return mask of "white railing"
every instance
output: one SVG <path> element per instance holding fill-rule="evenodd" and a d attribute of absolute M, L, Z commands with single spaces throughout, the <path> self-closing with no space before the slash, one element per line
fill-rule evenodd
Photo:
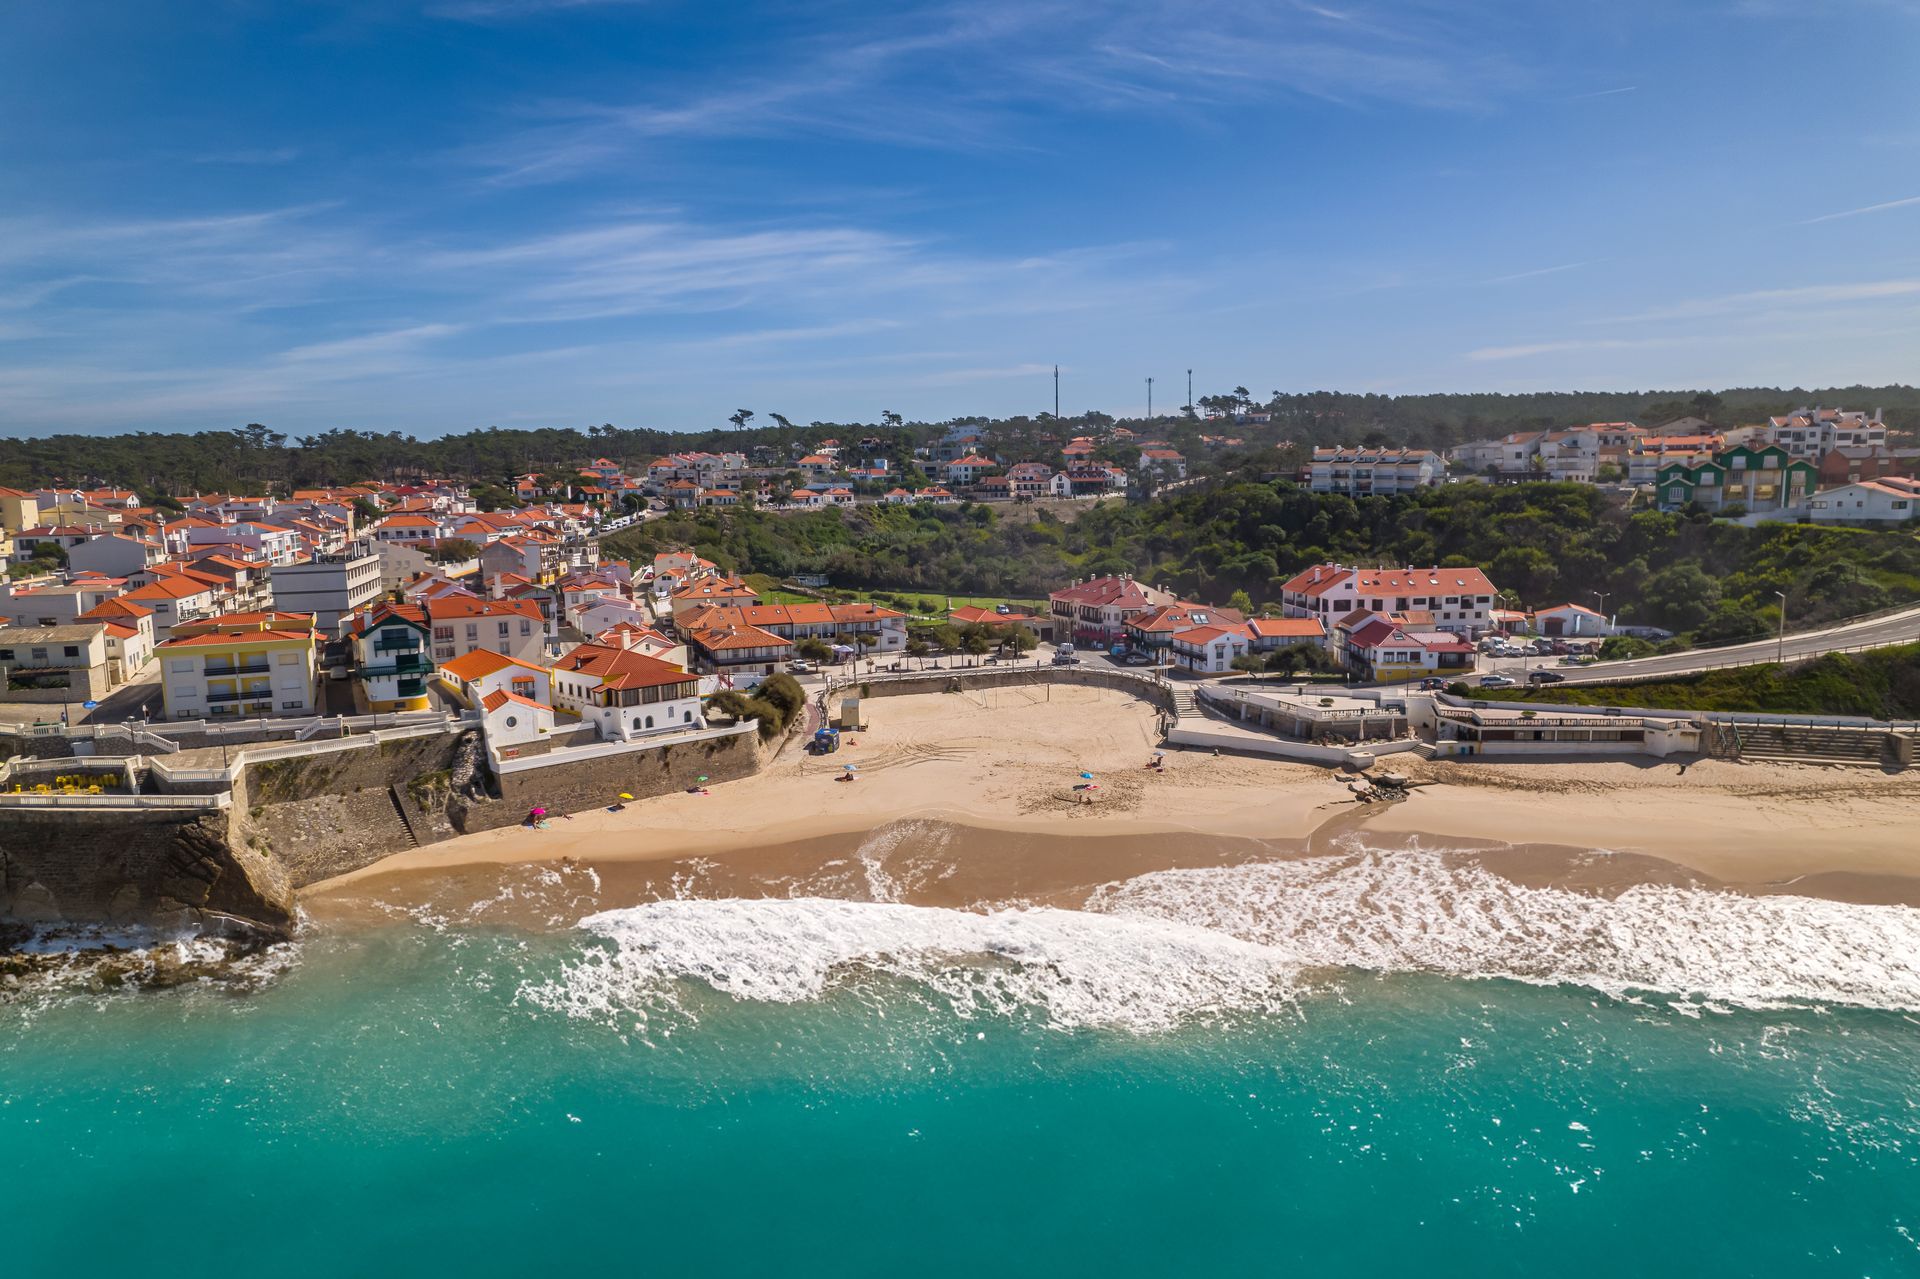
<path fill-rule="evenodd" d="M 493 765 L 497 772 L 512 773 L 639 752 L 700 741 L 722 739 L 757 731 L 758 722 L 750 719 L 736 724 L 722 727 L 651 734 L 628 741 L 603 742 L 585 746 L 559 748 L 540 755 L 493 760 Z"/>
<path fill-rule="evenodd" d="M 172 795 L 124 794 L 82 795 L 8 793 L 0 794 L 0 808 L 9 807 L 59 808 L 96 810 L 103 809 L 155 809 L 202 810 L 223 809 L 231 806 L 231 792 L 222 792 L 202 795 Z"/>

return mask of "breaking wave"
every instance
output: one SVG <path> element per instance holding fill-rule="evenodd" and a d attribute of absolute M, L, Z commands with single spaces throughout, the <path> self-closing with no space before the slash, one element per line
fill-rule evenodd
<path fill-rule="evenodd" d="M 1920 910 L 1654 885 L 1633 887 L 1613 897 L 1514 883 L 1461 856 L 1415 849 L 1148 874 L 1097 890 L 1084 910 L 1018 909 L 983 912 L 831 899 L 673 900 L 595 914 L 580 925 L 601 940 L 554 981 L 521 988 L 529 1003 L 581 1017 L 611 1019 L 672 1004 L 676 984 L 692 980 L 735 999 L 795 1003 L 885 977 L 928 992 L 962 1015 L 1032 1016 L 1057 1029 L 1104 1026 L 1151 1034 L 1197 1018 L 1284 1011 L 1329 971 L 1416 972 L 1580 986 L 1615 996 L 1663 994 L 1684 1011 L 1836 1004 L 1920 1011 Z"/>

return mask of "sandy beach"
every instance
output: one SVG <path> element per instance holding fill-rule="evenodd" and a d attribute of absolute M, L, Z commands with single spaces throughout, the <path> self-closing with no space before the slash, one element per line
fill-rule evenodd
<path fill-rule="evenodd" d="M 1154 869 L 1326 852 L 1350 835 L 1382 848 L 1407 844 L 1485 851 L 1514 877 L 1605 888 L 1681 875 L 1762 892 L 1788 891 L 1869 901 L 1920 902 L 1920 775 L 1781 764 L 1583 762 L 1470 764 L 1397 757 L 1392 765 L 1417 782 L 1408 800 L 1383 806 L 1355 803 L 1337 772 L 1276 761 L 1168 750 L 1162 772 L 1146 767 L 1156 748 L 1154 711 L 1131 696 L 1062 685 L 868 700 L 868 731 L 851 735 L 840 754 L 816 758 L 791 745 L 756 778 L 551 820 L 545 829 L 505 828 L 409 852 L 306 890 L 306 907 L 322 918 L 370 901 L 457 904 L 500 896 L 508 867 L 590 868 L 596 886 L 569 905 L 620 904 L 666 893 L 876 896 L 874 874 L 885 873 L 889 892 L 947 905 L 1003 900 L 1071 900 L 1093 885 Z M 852 762 L 859 780 L 837 780 Z"/>

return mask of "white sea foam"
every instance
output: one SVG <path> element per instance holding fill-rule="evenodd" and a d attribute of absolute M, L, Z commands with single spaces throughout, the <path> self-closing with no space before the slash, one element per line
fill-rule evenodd
<path fill-rule="evenodd" d="M 704 901 L 667 900 L 591 916 L 581 924 L 614 944 L 588 953 L 557 982 L 522 988 L 530 1002 L 579 1016 L 608 1019 L 657 1009 L 673 979 L 696 979 L 737 998 L 791 1003 L 818 999 L 829 987 L 875 975 L 902 978 L 934 993 L 963 1015 L 1035 1012 L 1057 1028 L 1105 1024 L 1140 1031 L 1166 1030 L 1186 1019 L 1217 1012 L 1277 1011 L 1291 1004 L 1297 967 L 1272 949 L 1176 922 L 1051 909 L 1011 910 L 988 914 L 917 906 L 814 898 Z"/>
<path fill-rule="evenodd" d="M 1858 905 L 1805 897 L 1749 895 L 1660 885 L 1633 886 L 1614 898 L 1555 888 L 1525 887 L 1492 873 L 1465 856 L 1417 850 L 1392 852 L 1364 850 L 1347 855 L 1225 868 L 1156 872 L 1101 890 L 1090 906 L 1125 916 L 1175 919 L 1283 950 L 1305 966 L 1427 972 L 1585 986 L 1611 994 L 1651 991 L 1746 1007 L 1831 1003 L 1920 1010 L 1920 911 L 1905 907 Z"/>
<path fill-rule="evenodd" d="M 1454 853 L 1365 851 L 1306 860 L 1152 873 L 1097 891 L 1086 910 L 1022 909 L 980 912 L 832 899 L 672 900 L 596 914 L 581 925 L 603 939 L 555 982 L 522 988 L 530 1003 L 604 1020 L 657 1007 L 689 978 L 744 1001 L 802 1002 L 874 976 L 903 979 L 967 1015 L 1032 1013 L 1056 1028 L 1101 1025 L 1152 1033 L 1197 1017 L 1285 1009 L 1313 973 L 1342 968 L 1578 985 L 1614 995 L 1659 991 L 1688 1012 L 1832 1003 L 1920 1011 L 1920 910 L 1657 886 L 1633 887 L 1615 898 L 1515 884 Z"/>

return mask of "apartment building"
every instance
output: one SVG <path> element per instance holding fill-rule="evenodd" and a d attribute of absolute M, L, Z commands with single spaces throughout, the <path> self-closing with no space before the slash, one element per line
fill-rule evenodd
<path fill-rule="evenodd" d="M 318 654 L 320 643 L 310 616 L 280 613 L 254 613 L 209 618 L 176 626 L 172 637 L 157 646 L 166 718 L 175 719 L 304 716 L 318 711 Z"/>
<path fill-rule="evenodd" d="M 537 603 L 526 600 L 491 600 L 454 593 L 423 603 L 431 629 L 432 657 L 440 665 L 482 648 L 537 665 L 544 654 L 547 624 Z"/>
<path fill-rule="evenodd" d="M 1315 448 L 1307 472 L 1307 483 L 1312 492 L 1339 493 L 1355 496 L 1408 493 L 1437 483 L 1445 471 L 1438 455 L 1430 450 L 1403 448 Z"/>
<path fill-rule="evenodd" d="M 1763 429 L 1747 443 L 1777 446 L 1794 459 L 1817 461 L 1835 448 L 1878 448 L 1886 446 L 1887 434 L 1880 409 L 1871 413 L 1814 407 L 1798 409 L 1787 415 L 1769 418 Z"/>
<path fill-rule="evenodd" d="M 1127 620 L 1154 608 L 1179 603 L 1171 593 L 1148 586 L 1128 576 L 1107 576 L 1073 583 L 1048 595 L 1056 642 L 1067 639 L 1076 644 L 1109 647 L 1124 640 Z"/>
<path fill-rule="evenodd" d="M 1741 507 L 1748 515 L 1788 513 L 1807 506 L 1817 486 L 1818 473 L 1814 463 L 1793 457 L 1784 447 L 1743 445 L 1717 452 L 1709 462 L 1689 464 L 1674 463 L 1662 468 L 1655 477 L 1656 502 L 1661 510 L 1678 510 L 1694 504 L 1713 513 Z"/>
<path fill-rule="evenodd" d="M 1490 629 L 1497 590 L 1480 568 L 1440 568 L 1370 569 L 1330 563 L 1309 568 L 1291 579 L 1282 587 L 1282 611 L 1286 616 L 1316 618 L 1329 633 L 1345 615 L 1361 610 L 1383 613 L 1431 615 L 1433 629 L 1473 639 Z"/>
<path fill-rule="evenodd" d="M 49 627 L 12 625 L 0 626 L 0 701 L 44 704 L 67 703 L 77 705 L 106 696 L 111 684 L 104 625 L 82 622 Z"/>
<path fill-rule="evenodd" d="M 425 610 L 417 605 L 382 603 L 347 617 L 344 629 L 353 647 L 355 672 L 370 713 L 391 713 L 426 710 L 432 708 L 427 686 L 435 671 Z"/>
<path fill-rule="evenodd" d="M 313 613 L 320 631 L 327 636 L 337 635 L 341 619 L 371 604 L 381 595 L 385 582 L 378 544 L 370 539 L 360 539 L 335 554 L 319 554 L 270 568 L 271 594 L 276 609 Z"/>

